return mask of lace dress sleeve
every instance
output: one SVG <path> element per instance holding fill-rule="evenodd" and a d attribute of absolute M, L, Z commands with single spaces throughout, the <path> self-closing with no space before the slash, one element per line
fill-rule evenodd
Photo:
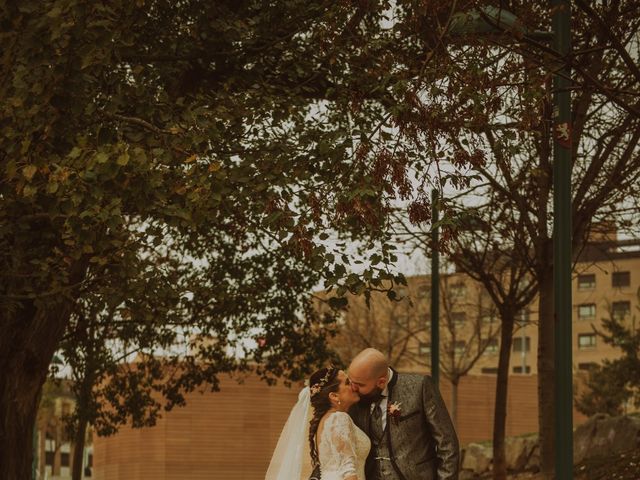
<path fill-rule="evenodd" d="M 328 443 L 330 452 L 328 469 L 336 473 L 339 479 L 345 479 L 357 476 L 357 466 L 356 437 L 355 426 L 349 415 L 343 412 L 335 412 L 326 420 L 324 435 Z"/>

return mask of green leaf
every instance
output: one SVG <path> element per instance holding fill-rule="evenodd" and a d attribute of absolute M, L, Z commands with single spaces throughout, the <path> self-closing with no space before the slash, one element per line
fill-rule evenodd
<path fill-rule="evenodd" d="M 23 195 L 26 197 L 30 197 L 34 196 L 37 192 L 37 188 L 38 187 L 29 184 L 25 185 L 23 191 Z"/>
<path fill-rule="evenodd" d="M 128 164 L 130 157 L 129 158 L 129 154 L 127 151 L 123 151 L 118 157 L 116 161 L 117 164 L 121 166 L 125 166 Z"/>
<path fill-rule="evenodd" d="M 59 17 L 62 13 L 62 10 L 60 6 L 54 6 L 46 15 L 46 16 L 51 18 L 55 18 Z"/>
<path fill-rule="evenodd" d="M 36 166 L 31 164 L 32 165 L 28 165 L 23 168 L 23 175 L 27 180 L 31 181 L 37 171 L 37 167 Z"/>
<path fill-rule="evenodd" d="M 7 164 L 5 170 L 7 177 L 10 180 L 14 178 L 17 174 L 18 170 L 17 164 L 15 160 L 11 160 L 7 162 Z"/>
<path fill-rule="evenodd" d="M 107 162 L 109 158 L 109 157 L 106 153 L 102 152 L 98 152 L 95 156 L 95 159 L 97 163 L 102 164 Z"/>
<path fill-rule="evenodd" d="M 82 151 L 79 147 L 74 147 L 70 152 L 68 156 L 70 157 L 68 158 L 74 159 L 78 158 L 81 155 Z"/>
<path fill-rule="evenodd" d="M 332 297 L 330 298 L 329 298 L 328 302 L 331 308 L 337 310 L 345 308 L 348 304 L 348 299 L 345 297 Z"/>

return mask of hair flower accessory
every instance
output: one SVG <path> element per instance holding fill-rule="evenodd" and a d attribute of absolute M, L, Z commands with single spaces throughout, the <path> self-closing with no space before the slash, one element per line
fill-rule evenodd
<path fill-rule="evenodd" d="M 394 402 L 387 405 L 387 416 L 397 421 L 401 414 L 401 407 L 400 409 L 401 402 Z"/>
<path fill-rule="evenodd" d="M 323 377 L 316 383 L 310 386 L 310 396 L 312 397 L 319 393 L 322 389 L 328 382 L 330 376 L 334 369 L 334 367 L 328 367 L 327 371 Z"/>

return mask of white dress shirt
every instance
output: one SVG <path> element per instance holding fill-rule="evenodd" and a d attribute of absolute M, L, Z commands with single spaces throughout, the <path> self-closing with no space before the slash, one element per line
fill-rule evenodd
<path fill-rule="evenodd" d="M 387 410 L 389 391 L 388 386 L 392 379 L 394 374 L 392 370 L 389 367 L 388 372 L 388 379 L 384 389 L 381 395 L 383 396 L 379 404 L 379 408 L 381 409 L 381 414 L 382 431 L 384 431 L 386 427 L 387 419 Z M 375 407 L 376 403 L 373 402 L 370 408 L 372 413 Z"/>

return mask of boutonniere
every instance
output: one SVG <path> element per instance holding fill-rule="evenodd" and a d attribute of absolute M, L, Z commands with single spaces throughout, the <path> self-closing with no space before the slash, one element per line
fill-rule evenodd
<path fill-rule="evenodd" d="M 387 416 L 397 421 L 401 414 L 401 406 L 400 408 L 401 403 L 399 402 L 394 402 L 387 405 Z"/>

